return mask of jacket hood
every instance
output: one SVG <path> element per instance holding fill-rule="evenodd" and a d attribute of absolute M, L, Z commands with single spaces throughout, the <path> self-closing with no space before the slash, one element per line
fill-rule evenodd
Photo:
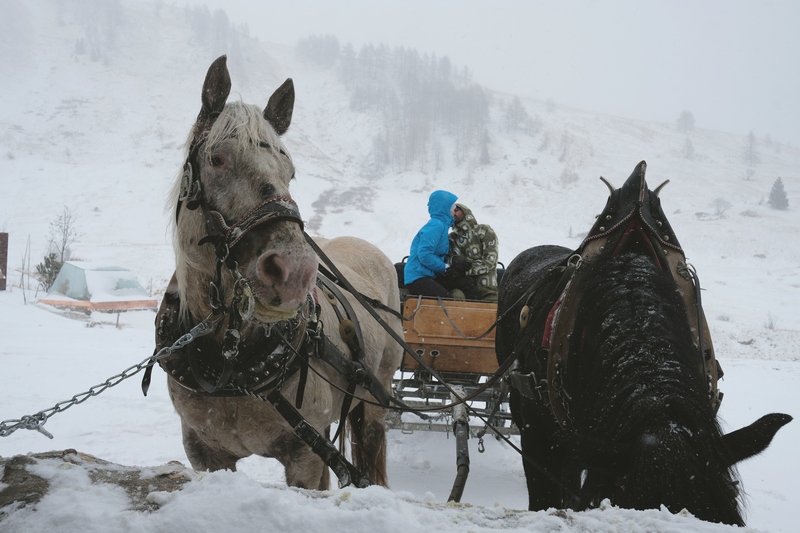
<path fill-rule="evenodd" d="M 451 213 L 451 209 L 455 203 L 457 199 L 456 195 L 447 191 L 441 190 L 437 190 L 430 194 L 428 205 L 428 212 L 432 218 L 445 218 L 449 221 L 448 225 L 452 224 L 453 218 Z"/>
<path fill-rule="evenodd" d="M 459 207 L 464 214 L 464 218 L 460 222 L 456 222 L 454 225 L 455 228 L 467 230 L 468 229 L 474 229 L 478 224 L 471 210 L 463 204 L 457 202 L 455 206 Z"/>

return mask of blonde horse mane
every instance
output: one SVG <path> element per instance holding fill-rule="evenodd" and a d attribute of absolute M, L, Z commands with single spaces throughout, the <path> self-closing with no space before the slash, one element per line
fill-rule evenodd
<path fill-rule="evenodd" d="M 199 124 L 194 125 L 184 144 L 184 161 L 188 156 L 194 138 L 205 139 L 202 151 L 204 155 L 208 156 L 215 146 L 225 139 L 235 138 L 238 142 L 238 149 L 242 150 L 260 143 L 267 143 L 275 156 L 281 152 L 291 161 L 291 157 L 274 129 L 265 121 L 262 110 L 254 105 L 241 102 L 229 102 L 214 122 L 210 130 L 202 130 Z M 182 166 L 178 172 L 168 199 L 168 209 L 174 213 L 180 192 L 181 182 L 180 178 L 183 171 Z"/>
<path fill-rule="evenodd" d="M 225 140 L 234 139 L 238 142 L 237 150 L 242 151 L 259 146 L 267 146 L 280 165 L 291 166 L 291 157 L 280 138 L 273 128 L 264 118 L 262 110 L 256 106 L 238 101 L 227 103 L 223 110 L 213 123 L 210 129 L 204 129 L 204 125 L 199 123 L 194 124 L 184 144 L 184 162 L 188 159 L 192 144 L 196 139 L 205 141 L 199 153 L 204 157 L 209 157 L 217 145 Z M 171 214 L 173 241 L 177 271 L 184 271 L 188 268 L 201 269 L 208 263 L 202 258 L 202 254 L 187 254 L 180 246 L 176 216 L 176 212 L 181 190 L 181 177 L 183 173 L 183 165 L 177 173 L 167 201 L 167 209 Z M 182 313 L 186 301 L 185 286 L 181 286 L 180 293 Z M 199 233 L 204 231 L 202 222 L 198 221 L 191 231 Z M 281 154 L 287 158 L 277 157 Z"/>

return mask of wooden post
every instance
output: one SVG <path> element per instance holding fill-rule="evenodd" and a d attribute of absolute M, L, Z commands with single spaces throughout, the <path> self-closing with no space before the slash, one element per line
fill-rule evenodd
<path fill-rule="evenodd" d="M 8 233 L 0 233 L 0 291 L 6 290 L 6 282 L 8 270 L 7 266 L 8 264 Z"/>

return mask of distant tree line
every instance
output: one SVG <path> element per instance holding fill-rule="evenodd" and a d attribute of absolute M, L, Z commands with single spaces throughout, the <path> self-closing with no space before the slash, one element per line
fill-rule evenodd
<path fill-rule="evenodd" d="M 506 105 L 504 117 L 506 130 L 509 132 L 521 131 L 529 135 L 534 136 L 540 132 L 542 128 L 542 121 L 537 117 L 531 117 L 517 95 Z"/>
<path fill-rule="evenodd" d="M 59 0 L 55 5 L 55 14 L 59 25 L 75 22 L 84 32 L 75 39 L 74 52 L 76 56 L 87 56 L 92 61 L 111 65 L 114 55 L 120 46 L 118 42 L 120 32 L 125 29 L 126 19 L 121 0 Z M 185 20 L 188 25 L 193 45 L 207 49 L 214 55 L 227 54 L 230 68 L 237 71 L 239 79 L 245 78 L 248 70 L 245 65 L 242 42 L 246 35 L 246 28 L 240 30 L 231 25 L 225 12 L 219 9 L 212 11 L 205 5 L 187 5 L 184 9 Z M 157 15 L 164 6 L 163 0 L 158 0 L 152 5 Z"/>
<path fill-rule="evenodd" d="M 241 82 L 246 83 L 248 68 L 246 67 L 241 39 L 246 38 L 246 28 L 238 30 L 231 25 L 224 10 L 217 9 L 212 12 L 206 5 L 190 6 L 186 5 L 184 14 L 190 28 L 192 41 L 196 46 L 208 48 L 213 56 L 226 54 L 229 70 L 237 72 L 237 77 Z"/>
<path fill-rule="evenodd" d="M 441 169 L 446 155 L 438 140 L 443 133 L 453 139 L 454 151 L 450 154 L 456 165 L 472 161 L 483 164 L 489 161 L 488 143 L 489 97 L 481 87 L 473 82 L 468 68 L 456 69 L 448 58 L 425 54 L 421 55 L 414 49 L 369 44 L 356 51 L 350 43 L 342 47 L 335 37 L 313 35 L 299 41 L 296 48 L 299 59 L 316 65 L 333 68 L 350 92 L 350 108 L 355 111 L 377 111 L 383 119 L 380 131 L 373 137 L 371 157 L 366 165 L 375 177 L 387 168 L 400 171 L 412 169 L 431 170 Z"/>
<path fill-rule="evenodd" d="M 297 57 L 305 62 L 328 68 L 335 65 L 340 56 L 340 46 L 337 38 L 329 35 L 321 36 L 314 36 L 299 40 L 296 46 L 296 51 Z"/>
<path fill-rule="evenodd" d="M 74 49 L 75 55 L 87 55 L 91 61 L 110 64 L 113 54 L 118 47 L 117 37 L 121 29 L 125 24 L 125 18 L 120 0 L 84 0 L 80 1 L 60 1 L 55 3 L 55 17 L 60 26 L 74 21 L 83 31 L 83 35 L 76 39 Z"/>

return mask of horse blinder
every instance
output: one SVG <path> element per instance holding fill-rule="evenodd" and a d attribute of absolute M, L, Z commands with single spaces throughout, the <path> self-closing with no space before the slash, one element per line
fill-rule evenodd
<path fill-rule="evenodd" d="M 194 180 L 193 177 L 192 165 L 187 161 L 184 166 L 183 174 L 181 178 L 181 186 L 179 198 L 179 202 L 185 202 L 188 209 L 193 210 L 198 209 L 201 199 L 201 189 L 199 180 Z"/>

